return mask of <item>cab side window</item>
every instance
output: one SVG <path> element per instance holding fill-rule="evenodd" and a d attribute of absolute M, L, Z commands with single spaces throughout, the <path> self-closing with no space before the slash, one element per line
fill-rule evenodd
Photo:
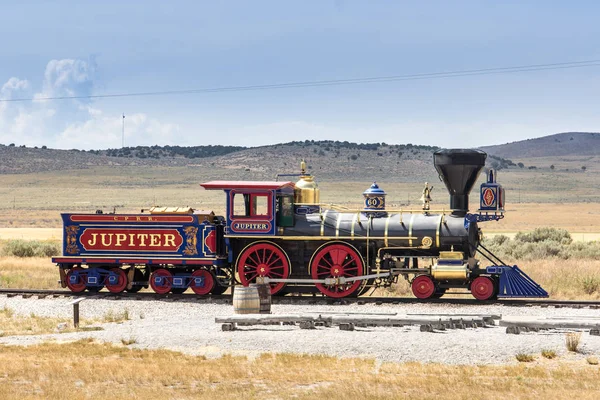
<path fill-rule="evenodd" d="M 243 193 L 233 193 L 232 207 L 233 207 L 232 213 L 234 217 L 270 217 L 271 212 L 270 207 L 271 195 L 267 194 Z"/>

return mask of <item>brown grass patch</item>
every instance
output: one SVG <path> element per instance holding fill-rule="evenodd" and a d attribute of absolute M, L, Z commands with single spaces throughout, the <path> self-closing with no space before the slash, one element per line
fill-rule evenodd
<path fill-rule="evenodd" d="M 11 308 L 5 308 L 0 309 L 0 336 L 29 335 L 43 334 L 61 332 L 70 332 L 75 331 L 72 322 L 67 319 L 42 317 L 33 313 L 28 316 L 16 316 Z M 60 323 L 61 327 L 60 330 L 56 330 Z"/>
<path fill-rule="evenodd" d="M 43 257 L 37 258 L 0 257 L 0 287 L 5 288 L 40 289 L 56 289 L 60 287 L 58 283 L 59 276 L 58 273 L 58 267 L 52 263 L 50 258 Z"/>
<path fill-rule="evenodd" d="M 407 398 L 436 399 L 441 397 L 449 399 L 560 398 L 595 399 L 600 388 L 597 368 L 586 364 L 553 364 L 551 368 L 538 365 L 484 366 L 458 366 L 413 363 L 397 364 L 388 363 L 380 364 L 370 360 L 282 354 L 278 355 L 264 355 L 252 360 L 242 357 L 227 356 L 217 359 L 189 356 L 166 350 L 146 351 L 83 340 L 68 344 L 50 343 L 27 347 L 0 347 L 0 399 L 37 398 L 67 399 L 80 398 L 210 399 L 221 398 L 235 399 L 294 398 L 305 399 L 326 398 L 334 400 Z"/>

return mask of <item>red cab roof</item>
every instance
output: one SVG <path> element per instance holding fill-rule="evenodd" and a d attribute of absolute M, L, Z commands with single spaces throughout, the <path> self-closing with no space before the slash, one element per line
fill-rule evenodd
<path fill-rule="evenodd" d="M 293 182 L 289 181 L 284 182 L 272 181 L 210 181 L 199 185 L 203 187 L 208 190 L 217 190 L 236 189 L 261 189 L 276 190 L 289 187 L 289 188 L 293 188 L 295 186 Z"/>

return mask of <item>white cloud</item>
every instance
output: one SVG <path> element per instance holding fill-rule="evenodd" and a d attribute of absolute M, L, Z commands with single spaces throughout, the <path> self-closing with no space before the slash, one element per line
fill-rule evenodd
<path fill-rule="evenodd" d="M 11 143 L 59 148 L 99 149 L 121 147 L 122 123 L 121 115 L 111 115 L 93 105 L 92 101 L 86 97 L 94 94 L 97 67 L 94 60 L 64 59 L 50 61 L 46 66 L 41 90 L 34 93 L 29 81 L 13 77 L 0 87 L 0 99 L 33 98 L 35 101 L 15 102 L 0 102 L 0 143 L 6 144 Z M 125 116 L 125 144 L 134 146 L 138 145 L 171 144 L 177 142 L 176 136 L 180 131 L 179 125 L 165 123 L 140 112 Z M 82 97 L 77 99 L 49 101 L 43 99 L 49 97 L 73 97 Z"/>
<path fill-rule="evenodd" d="M 100 110 L 93 110 L 89 119 L 83 122 L 70 124 L 56 139 L 56 144 L 60 148 L 99 149 L 121 147 L 123 122 L 121 115 L 104 115 Z M 149 145 L 166 145 L 176 142 L 176 136 L 180 131 L 179 125 L 171 124 L 165 124 L 143 113 L 125 115 L 125 146 Z"/>

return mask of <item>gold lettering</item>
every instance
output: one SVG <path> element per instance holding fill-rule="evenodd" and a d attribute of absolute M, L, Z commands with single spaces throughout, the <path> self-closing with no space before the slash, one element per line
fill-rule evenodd
<path fill-rule="evenodd" d="M 137 216 L 139 217 L 136 217 L 137 222 L 138 221 L 141 221 L 141 217 Z"/>
<path fill-rule="evenodd" d="M 159 234 L 150 234 L 150 242 L 149 246 L 152 247 L 159 247 L 160 245 L 160 239 L 161 235 Z"/>
<path fill-rule="evenodd" d="M 141 240 L 139 246 L 142 247 L 146 247 L 146 239 L 147 239 L 149 235 L 147 234 L 137 234 L 137 239 Z"/>
<path fill-rule="evenodd" d="M 175 242 L 175 235 L 173 234 L 165 234 L 164 241 L 165 239 L 164 246 L 169 247 L 176 247 Z"/>
<path fill-rule="evenodd" d="M 153 217 L 149 216 L 148 219 L 148 221 L 153 221 Z"/>
<path fill-rule="evenodd" d="M 127 236 L 126 234 L 125 234 L 120 233 L 116 234 L 116 241 L 115 246 L 118 247 L 122 246 L 121 243 L 126 240 Z"/>
<path fill-rule="evenodd" d="M 92 239 L 90 240 L 88 240 L 88 246 L 92 246 L 92 247 L 96 245 L 97 237 L 97 233 L 93 233 L 92 235 Z"/>
<path fill-rule="evenodd" d="M 135 234 L 130 233 L 129 236 L 129 246 L 132 247 L 134 246 L 134 240 Z"/>
<path fill-rule="evenodd" d="M 128 221 L 129 219 L 129 217 L 125 216 L 124 219 L 124 221 Z"/>
<path fill-rule="evenodd" d="M 116 216 L 114 217 L 113 218 L 114 221 L 118 221 L 118 217 Z"/>
<path fill-rule="evenodd" d="M 113 234 L 106 234 L 102 233 L 101 235 L 100 233 L 102 245 L 103 247 L 107 247 L 111 246 Z M 108 242 L 105 240 L 108 235 Z"/>

